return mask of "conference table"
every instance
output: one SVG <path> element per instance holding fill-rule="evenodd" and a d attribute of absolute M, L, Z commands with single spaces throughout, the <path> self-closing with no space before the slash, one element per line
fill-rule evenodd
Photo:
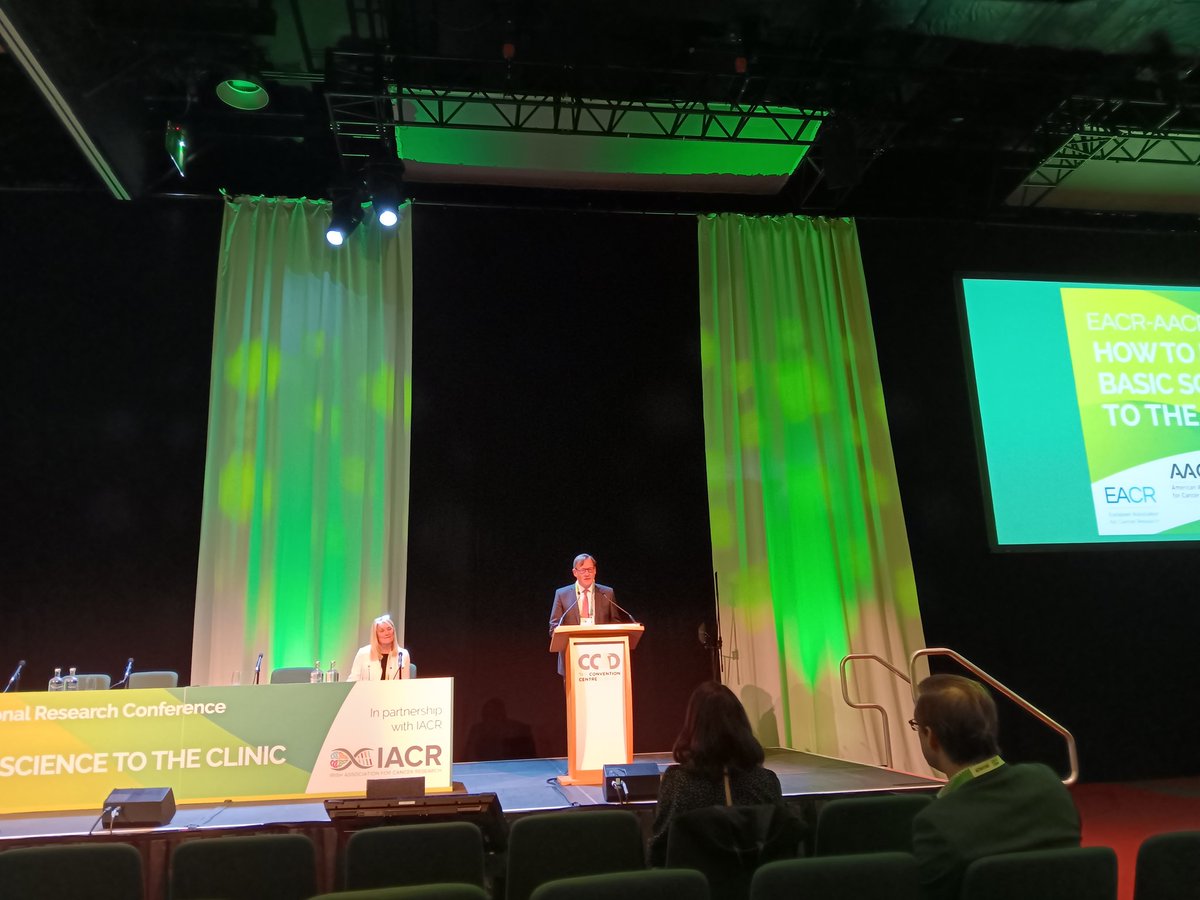
<path fill-rule="evenodd" d="M 29 692 L 0 695 L 0 814 L 100 808 L 113 789 L 170 786 L 178 803 L 269 800 L 362 795 L 368 779 L 423 776 L 428 792 L 452 790 L 453 678 L 426 678 L 390 681 L 61 692 Z"/>

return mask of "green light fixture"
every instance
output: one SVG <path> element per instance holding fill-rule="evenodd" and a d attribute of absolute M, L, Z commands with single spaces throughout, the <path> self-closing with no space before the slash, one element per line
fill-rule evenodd
<path fill-rule="evenodd" d="M 259 80 L 245 74 L 239 74 L 238 76 L 225 79 L 217 85 L 216 94 L 225 104 L 233 108 L 246 111 L 260 110 L 269 104 L 269 95 Z"/>
<path fill-rule="evenodd" d="M 181 177 L 186 177 L 186 167 L 188 158 L 190 154 L 190 145 L 187 127 L 180 123 L 168 121 L 165 129 L 164 142 L 165 148 Z"/>

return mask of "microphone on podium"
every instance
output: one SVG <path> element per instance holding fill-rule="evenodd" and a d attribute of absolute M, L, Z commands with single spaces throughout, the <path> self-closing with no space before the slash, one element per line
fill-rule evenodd
<path fill-rule="evenodd" d="M 627 610 L 619 605 L 615 600 L 611 594 L 609 594 L 608 599 L 610 604 L 626 616 L 628 623 L 635 624 L 637 623 L 636 618 Z"/>
<path fill-rule="evenodd" d="M 260 676 L 264 653 L 259 652 L 255 666 L 253 683 L 256 685 L 260 683 Z"/>
<path fill-rule="evenodd" d="M 577 596 L 574 602 L 559 616 L 557 620 L 552 620 L 551 631 L 560 626 L 568 613 L 578 605 L 579 600 Z"/>

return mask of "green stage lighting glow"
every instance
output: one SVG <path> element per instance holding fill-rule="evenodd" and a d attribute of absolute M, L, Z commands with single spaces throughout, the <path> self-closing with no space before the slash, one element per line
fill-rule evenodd
<path fill-rule="evenodd" d="M 222 81 L 217 87 L 216 91 L 218 98 L 227 105 L 239 110 L 252 111 L 261 109 L 269 104 L 269 95 L 262 85 L 247 79 L 233 78 Z"/>
<path fill-rule="evenodd" d="M 165 148 L 181 177 L 186 177 L 186 166 L 189 150 L 189 138 L 187 129 L 184 125 L 168 121 L 165 132 L 164 141 Z"/>
<path fill-rule="evenodd" d="M 638 102 L 619 106 L 601 101 L 580 99 L 576 110 L 555 107 L 552 98 L 516 98 L 454 92 L 393 88 L 400 101 L 404 124 L 396 126 L 397 155 L 408 162 L 510 172 L 586 173 L 591 176 L 675 177 L 680 176 L 766 177 L 785 178 L 793 173 L 817 137 L 825 112 L 766 105 L 738 107 L 730 104 L 666 102 Z"/>

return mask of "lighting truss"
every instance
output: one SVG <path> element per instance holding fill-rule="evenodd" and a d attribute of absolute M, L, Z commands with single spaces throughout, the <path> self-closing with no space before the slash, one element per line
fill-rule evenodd
<path fill-rule="evenodd" d="M 593 99 L 544 95 L 395 85 L 384 93 L 370 94 L 328 92 L 326 98 L 339 154 L 348 160 L 370 155 L 369 141 L 382 139 L 391 127 L 415 127 L 483 131 L 672 140 L 698 140 L 722 143 L 789 145 L 805 151 L 812 145 L 825 112 L 756 103 L 720 103 L 696 100 L 672 101 Z"/>
<path fill-rule="evenodd" d="M 1087 162 L 1112 160 L 1130 163 L 1200 166 L 1200 130 L 1174 131 L 1169 128 L 1180 123 L 1184 109 L 1167 107 L 1160 103 L 1081 97 L 1074 97 L 1064 103 L 1040 130 L 1043 135 L 1061 141 L 1057 148 L 1027 175 L 1011 196 L 1010 204 L 1024 206 L 1036 206 Z"/>

